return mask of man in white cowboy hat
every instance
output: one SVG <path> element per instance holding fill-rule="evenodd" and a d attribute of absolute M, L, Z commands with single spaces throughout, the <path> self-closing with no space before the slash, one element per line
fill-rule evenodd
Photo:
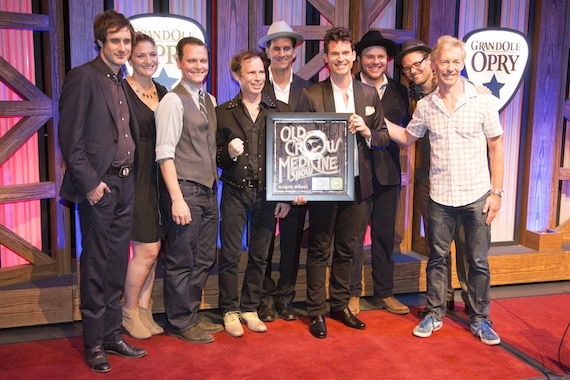
<path fill-rule="evenodd" d="M 298 318 L 292 303 L 299 264 L 300 249 L 306 211 L 306 206 L 296 206 L 291 208 L 288 216 L 279 221 L 280 237 L 280 246 L 279 279 L 277 283 L 271 278 L 274 243 L 270 245 L 268 256 L 268 263 L 263 286 L 263 290 L 259 312 L 259 318 L 265 322 L 270 322 L 279 317 L 289 321 Z M 263 48 L 270 62 L 267 72 L 267 79 L 263 92 L 269 96 L 290 105 L 291 109 L 295 110 L 301 97 L 302 89 L 309 87 L 312 83 L 294 74 L 292 70 L 292 65 L 296 58 L 296 47 L 302 43 L 303 39 L 302 35 L 293 31 L 291 27 L 284 21 L 275 21 L 270 27 L 267 34 L 259 40 L 259 46 Z"/>
<path fill-rule="evenodd" d="M 356 248 L 352 268 L 349 307 L 354 315 L 359 314 L 359 303 L 362 289 L 363 240 L 369 218 L 371 225 L 372 249 L 373 304 L 380 308 L 396 314 L 409 314 L 409 308 L 397 300 L 393 294 L 393 284 L 394 262 L 393 257 L 396 219 L 401 180 L 401 169 L 398 145 L 392 141 L 386 149 L 373 151 L 373 196 L 366 200 L 367 207 L 364 224 Z M 360 63 L 361 70 L 355 78 L 374 87 L 381 100 L 385 118 L 397 125 L 406 126 L 410 118 L 407 87 L 386 76 L 387 64 L 396 54 L 396 45 L 393 41 L 384 38 L 378 30 L 371 30 L 365 34 L 355 46 L 356 53 Z"/>

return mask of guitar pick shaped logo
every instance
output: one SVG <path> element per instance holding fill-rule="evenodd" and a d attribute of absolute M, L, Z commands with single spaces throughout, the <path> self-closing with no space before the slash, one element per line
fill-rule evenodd
<path fill-rule="evenodd" d="M 487 86 L 498 100 L 499 113 L 506 107 L 520 86 L 525 71 L 528 63 L 529 52 L 528 43 L 525 35 L 517 30 L 502 28 L 486 28 L 470 32 L 464 38 L 466 51 L 465 70 L 467 76 L 474 84 Z"/>

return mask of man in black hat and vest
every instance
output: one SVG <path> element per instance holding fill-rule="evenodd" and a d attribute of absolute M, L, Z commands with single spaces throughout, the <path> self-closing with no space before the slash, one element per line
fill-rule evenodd
<path fill-rule="evenodd" d="M 385 150 L 373 150 L 373 196 L 365 201 L 367 207 L 364 224 L 356 247 L 352 269 L 349 306 L 354 315 L 359 313 L 359 302 L 362 290 L 363 240 L 367 225 L 370 218 L 372 245 L 371 255 L 372 261 L 372 274 L 374 287 L 373 302 L 376 306 L 396 314 L 409 314 L 409 308 L 397 300 L 393 294 L 393 282 L 394 262 L 393 257 L 397 209 L 401 184 L 401 169 L 398 145 L 392 141 Z M 381 100 L 385 118 L 397 125 L 406 126 L 410 118 L 408 95 L 406 87 L 390 78 L 386 74 L 388 63 L 396 54 L 396 45 L 393 41 L 384 38 L 378 30 L 371 30 L 365 34 L 355 46 L 356 54 L 359 59 L 361 70 L 355 78 L 375 88 Z"/>
<path fill-rule="evenodd" d="M 258 311 L 259 317 L 263 322 L 270 322 L 279 317 L 289 321 L 297 319 L 297 315 L 292 303 L 295 294 L 294 289 L 298 272 L 301 242 L 305 220 L 306 206 L 293 206 L 286 218 L 279 220 L 280 243 L 279 279 L 276 284 L 272 277 L 272 263 L 274 247 L 273 240 L 269 249 L 260 307 Z M 259 40 L 259 46 L 264 48 L 270 63 L 266 73 L 267 78 L 263 92 L 274 99 L 289 104 L 291 110 L 295 110 L 298 106 L 303 88 L 309 87 L 312 83 L 300 77 L 293 73 L 292 66 L 296 58 L 296 47 L 302 43 L 304 37 L 295 31 L 284 21 L 276 21 L 270 27 L 267 34 Z"/>

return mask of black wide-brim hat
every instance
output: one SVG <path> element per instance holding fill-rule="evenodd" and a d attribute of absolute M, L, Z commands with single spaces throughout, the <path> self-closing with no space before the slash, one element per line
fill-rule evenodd
<path fill-rule="evenodd" d="M 375 30 L 371 30 L 365 34 L 359 42 L 355 45 L 355 49 L 357 56 L 360 56 L 363 50 L 369 47 L 374 46 L 380 46 L 385 48 L 389 59 L 393 58 L 396 53 L 397 49 L 396 43 L 389 39 L 385 39 L 379 31 Z"/>
<path fill-rule="evenodd" d="M 423 51 L 431 55 L 432 49 L 428 46 L 422 41 L 418 39 L 410 39 L 403 42 L 401 50 L 395 57 L 394 61 L 397 66 L 402 66 L 402 61 L 403 57 L 410 53 L 417 51 Z"/>

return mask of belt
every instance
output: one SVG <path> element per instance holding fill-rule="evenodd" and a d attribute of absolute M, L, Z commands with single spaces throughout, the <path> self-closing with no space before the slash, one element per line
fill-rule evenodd
<path fill-rule="evenodd" d="M 246 180 L 245 182 L 245 186 L 249 188 L 257 188 L 258 186 L 258 180 Z"/>
<path fill-rule="evenodd" d="M 124 166 L 117 167 L 113 166 L 109 169 L 108 174 L 111 175 L 115 175 L 121 178 L 124 178 L 129 176 L 132 172 L 132 165 L 122 165 Z"/>

